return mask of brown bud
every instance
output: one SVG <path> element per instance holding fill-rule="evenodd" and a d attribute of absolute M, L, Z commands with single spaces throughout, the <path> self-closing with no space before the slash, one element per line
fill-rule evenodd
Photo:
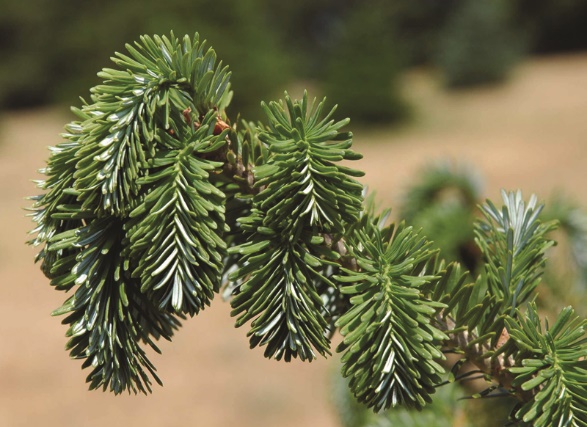
<path fill-rule="evenodd" d="M 190 107 L 189 107 L 182 111 L 184 119 L 187 124 L 190 124 L 191 122 L 191 111 L 192 111 Z"/>
<path fill-rule="evenodd" d="M 217 119 L 217 121 L 215 125 L 213 133 L 214 135 L 218 135 L 222 133 L 225 129 L 229 129 L 231 127 L 218 116 Z"/>

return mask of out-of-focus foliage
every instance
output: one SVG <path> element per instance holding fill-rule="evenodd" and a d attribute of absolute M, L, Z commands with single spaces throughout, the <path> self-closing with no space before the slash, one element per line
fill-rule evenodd
<path fill-rule="evenodd" d="M 232 85 L 238 95 L 233 99 L 232 108 L 247 117 L 258 118 L 262 115 L 260 100 L 270 98 L 280 91 L 288 79 L 288 50 L 280 44 L 277 32 L 268 14 L 269 10 L 263 7 L 259 1 L 231 2 L 220 0 L 195 0 L 188 2 L 177 0 L 158 1 L 146 0 L 140 3 L 123 0 L 106 5 L 96 2 L 31 0 L 26 2 L 4 2 L 0 18 L 0 108 L 25 107 L 50 102 L 64 102 L 74 105 L 80 93 L 87 98 L 87 88 L 99 83 L 96 73 L 107 61 L 113 51 L 122 51 L 126 42 L 146 33 L 168 33 L 172 30 L 177 34 L 201 32 L 226 63 L 230 63 L 235 73 Z"/>
<path fill-rule="evenodd" d="M 433 402 L 420 411 L 403 407 L 397 407 L 376 413 L 359 403 L 349 390 L 348 381 L 340 376 L 338 371 L 334 371 L 332 377 L 332 397 L 334 406 L 337 412 L 341 427 L 451 427 L 455 426 L 464 427 L 493 427 L 506 424 L 510 413 L 515 403 L 515 399 L 502 398 L 498 399 L 470 399 L 480 383 L 448 383 L 437 388 Z"/>
<path fill-rule="evenodd" d="M 481 199 L 482 183 L 481 179 L 472 167 L 445 162 L 428 166 L 421 171 L 418 179 L 405 191 L 400 209 L 399 216 L 413 226 L 423 228 L 428 236 L 441 251 L 445 259 L 453 261 L 459 261 L 471 271 L 476 273 L 480 258 L 480 254 L 474 243 L 474 231 L 473 224 L 477 214 L 477 205 Z"/>
<path fill-rule="evenodd" d="M 463 87 L 503 81 L 521 53 L 519 38 L 514 35 L 509 25 L 506 4 L 500 0 L 489 0 L 485 1 L 471 0 L 464 0 L 449 18 L 444 29 L 441 34 L 440 48 L 437 55 L 437 63 L 442 73 L 444 83 L 450 87 Z"/>
<path fill-rule="evenodd" d="M 263 8 L 270 13 L 272 21 L 276 23 L 289 56 L 294 58 L 294 66 L 296 70 L 296 75 L 313 80 L 324 73 L 328 57 L 331 51 L 333 34 L 337 32 L 342 18 L 356 0 L 304 0 L 290 1 L 258 0 L 263 4 Z"/>
<path fill-rule="evenodd" d="M 391 16 L 382 5 L 386 3 L 378 1 L 369 1 L 356 5 L 341 21 L 337 32 L 333 37 L 331 53 L 327 60 L 324 81 L 324 91 L 329 98 L 335 100 L 339 106 L 339 114 L 352 117 L 354 122 L 369 123 L 375 122 L 386 123 L 400 120 L 407 115 L 407 107 L 399 89 L 398 75 L 401 70 L 401 60 L 397 42 L 394 36 Z"/>
<path fill-rule="evenodd" d="M 444 259 L 461 263 L 474 273 L 478 273 L 477 269 L 481 262 L 481 255 L 474 241 L 474 222 L 478 217 L 478 206 L 482 200 L 483 179 L 471 165 L 455 164 L 448 161 L 435 164 L 428 165 L 419 172 L 419 177 L 404 192 L 398 216 L 417 228 L 422 228 L 426 236 L 430 238 L 441 252 Z M 553 259 L 548 265 L 545 272 L 550 298 L 546 297 L 542 304 L 548 308 L 559 310 L 561 302 L 572 292 L 585 299 L 587 294 L 587 212 L 571 198 L 559 194 L 549 198 L 541 215 L 543 221 L 557 220 L 560 226 L 556 232 L 557 247 L 548 257 Z M 576 308 L 582 313 L 581 304 Z"/>
<path fill-rule="evenodd" d="M 359 403 L 349 391 L 348 386 L 348 381 L 343 378 L 336 371 L 337 375 L 333 375 L 333 399 L 342 427 L 391 427 L 395 426 L 412 427 L 451 427 L 462 411 L 462 405 L 454 403 L 463 393 L 455 384 L 447 385 L 439 388 L 432 403 L 420 411 L 403 408 L 393 408 L 378 414 Z"/>
<path fill-rule="evenodd" d="M 512 0 L 507 2 L 508 7 L 505 13 L 517 30 L 518 41 L 525 45 L 528 51 L 538 53 L 552 53 L 587 49 L 587 32 L 584 27 L 587 20 L 587 2 L 580 0 Z M 391 2 L 387 7 L 393 9 L 393 19 L 401 47 L 409 64 L 428 63 L 438 55 L 438 40 L 453 15 L 467 0 L 414 0 Z M 481 4 L 492 3 L 485 1 L 477 1 Z"/>
<path fill-rule="evenodd" d="M 587 21 L 587 3 L 583 0 L 516 0 L 511 3 L 513 7 L 512 11 L 514 18 L 518 25 L 526 30 L 530 40 L 530 47 L 532 51 L 542 53 L 551 53 L 564 51 L 583 50 L 587 49 L 587 32 L 584 25 Z"/>
<path fill-rule="evenodd" d="M 441 1 L 431 0 L 412 0 L 410 1 L 397 1 L 389 6 L 392 11 L 397 40 L 407 64 L 429 64 L 438 52 L 438 38 L 448 18 L 462 0 L 445 0 Z"/>
<path fill-rule="evenodd" d="M 98 2 L 31 0 L 24 2 L 5 0 L 0 9 L 0 109 L 28 107 L 55 102 L 75 104 L 80 93 L 87 99 L 86 88 L 100 83 L 94 72 L 106 63 L 112 51 L 123 50 L 125 41 L 133 40 L 146 33 L 203 33 L 234 71 L 233 87 L 237 95 L 229 111 L 239 111 L 247 118 L 256 119 L 262 116 L 258 101 L 275 97 L 292 76 L 320 83 L 350 79 L 363 97 L 349 95 L 348 99 L 355 99 L 356 108 L 345 113 L 346 97 L 338 97 L 342 113 L 353 115 L 353 121 L 371 120 L 381 114 L 385 121 L 402 118 L 404 107 L 397 93 L 399 69 L 407 65 L 432 63 L 440 56 L 455 63 L 454 50 L 445 51 L 439 42 L 455 14 L 468 0 L 414 0 L 410 1 L 352 0 L 301 0 L 294 2 L 277 2 L 270 0 L 251 0 L 235 2 L 220 0 L 164 1 L 146 0 L 140 3 L 123 0 L 105 5 Z M 555 52 L 587 48 L 587 32 L 583 29 L 587 18 L 587 3 L 582 0 L 510 0 L 505 14 L 530 52 Z M 501 49 L 491 49 L 480 57 L 492 64 L 504 64 Z M 479 64 L 475 59 L 481 50 L 477 49 L 463 55 L 466 64 Z M 378 82 L 385 90 L 374 91 L 369 82 Z M 491 2 L 475 2 L 482 8 Z"/>
<path fill-rule="evenodd" d="M 559 241 L 559 245 L 564 245 L 566 250 L 565 256 L 573 260 L 573 267 L 570 272 L 574 276 L 573 286 L 577 288 L 583 288 L 587 287 L 587 214 L 577 203 L 567 196 L 558 194 L 552 198 L 543 215 L 547 219 L 555 219 L 559 221 L 561 230 L 563 235 Z"/>

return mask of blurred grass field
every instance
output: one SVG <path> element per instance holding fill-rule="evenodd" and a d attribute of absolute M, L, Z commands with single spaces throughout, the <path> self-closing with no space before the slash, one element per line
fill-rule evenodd
<path fill-rule="evenodd" d="M 31 222 L 24 216 L 25 196 L 37 193 L 31 180 L 41 177 L 34 172 L 43 165 L 48 155 L 47 146 L 57 144 L 64 123 L 71 119 L 66 110 L 45 109 L 7 113 L 0 117 L 0 216 L 2 227 L 0 244 L 0 426 L 167 426 L 308 426 L 333 427 L 338 423 L 329 399 L 331 388 L 327 372 L 335 365 L 331 360 L 319 360 L 311 364 L 267 362 L 259 349 L 249 351 L 245 329 L 235 331 L 228 304 L 218 298 L 210 309 L 184 324 L 172 344 L 161 343 L 162 356 L 154 355 L 153 360 L 165 385 L 156 387 L 152 396 L 121 396 L 87 391 L 80 362 L 69 360 L 65 350 L 65 327 L 48 314 L 61 304 L 65 296 L 52 290 L 33 261 L 35 250 L 24 245 Z M 527 196 L 533 191 L 543 200 L 558 191 L 563 191 L 587 207 L 587 54 L 536 59 L 522 64 L 506 85 L 445 94 L 428 71 L 415 71 L 406 76 L 402 89 L 414 107 L 414 121 L 399 129 L 358 129 L 355 133 L 356 148 L 365 158 L 354 165 L 368 172 L 363 182 L 376 192 L 382 205 L 397 206 L 402 192 L 421 168 L 434 161 L 450 159 L 471 163 L 485 179 L 485 195 L 496 199 L 500 188 L 521 188 Z"/>

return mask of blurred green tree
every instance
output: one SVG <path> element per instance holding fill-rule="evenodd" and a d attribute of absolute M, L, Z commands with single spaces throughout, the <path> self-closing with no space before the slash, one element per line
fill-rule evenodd
<path fill-rule="evenodd" d="M 449 162 L 441 162 L 428 165 L 420 171 L 403 194 L 398 216 L 414 226 L 422 228 L 427 236 L 433 240 L 445 259 L 463 264 L 473 274 L 480 273 L 479 268 L 482 264 L 481 253 L 475 242 L 474 225 L 480 214 L 478 207 L 482 202 L 483 179 L 477 172 L 472 165 Z M 573 295 L 576 300 L 587 302 L 587 213 L 571 198 L 559 192 L 549 199 L 541 215 L 544 221 L 556 221 L 560 224 L 555 235 L 558 245 L 550 256 L 553 260 L 545 271 L 545 284 L 548 288 L 548 294 L 553 297 L 551 301 L 544 301 L 543 305 L 556 311 L 569 295 Z M 585 313 L 583 302 L 576 308 L 581 313 Z"/>
<path fill-rule="evenodd" d="M 165 2 L 146 0 L 138 7 L 136 2 L 122 0 L 105 6 L 101 3 L 93 2 L 31 0 L 31 2 L 7 2 L 0 15 L 0 53 L 3 59 L 0 65 L 0 108 L 28 107 L 51 102 L 75 103 L 80 94 L 87 98 L 86 89 L 100 82 L 94 72 L 107 62 L 113 50 L 122 51 L 126 42 L 137 38 L 144 33 L 166 33 L 173 29 L 181 33 L 191 33 L 197 29 L 204 30 L 209 40 L 238 73 L 232 83 L 238 94 L 232 105 L 245 116 L 255 120 L 261 116 L 260 99 L 271 97 L 286 84 L 290 76 L 290 61 L 287 49 L 281 45 L 277 30 L 259 0 L 240 2 L 197 0 L 187 2 L 180 0 L 169 0 Z M 251 64 L 263 64 L 256 67 Z"/>
<path fill-rule="evenodd" d="M 552 53 L 582 50 L 587 50 L 587 32 L 584 25 L 587 21 L 587 2 L 580 0 L 514 0 L 511 2 L 513 17 L 517 26 L 524 30 L 531 51 L 537 53 Z"/>
<path fill-rule="evenodd" d="M 0 17 L 0 82 L 0 108 L 7 107 L 27 107 L 50 101 L 49 89 L 56 78 L 51 72 L 51 56 L 47 54 L 48 41 L 54 37 L 54 23 L 57 18 L 59 7 L 49 8 L 50 2 L 46 0 L 32 0 L 28 2 L 2 2 Z"/>
<path fill-rule="evenodd" d="M 327 57 L 323 85 L 326 96 L 337 101 L 340 114 L 353 117 L 354 122 L 365 124 L 398 122 L 408 115 L 408 106 L 401 93 L 399 77 L 403 65 L 399 46 L 395 38 L 393 22 L 389 9 L 384 7 L 385 2 L 373 0 L 358 3 L 348 10 L 347 14 L 340 21 L 332 38 L 330 51 Z"/>
<path fill-rule="evenodd" d="M 407 64 L 413 65 L 428 64 L 432 62 L 435 57 L 438 47 L 438 39 L 447 21 L 458 5 L 459 0 L 446 0 L 442 1 L 430 0 L 400 0 L 389 3 L 396 32 L 397 41 L 400 45 Z"/>
<path fill-rule="evenodd" d="M 260 115 L 258 99 L 272 97 L 278 89 L 284 87 L 293 74 L 302 81 L 325 81 L 325 91 L 336 90 L 337 84 L 329 85 L 328 81 L 349 79 L 356 81 L 369 75 L 386 82 L 385 90 L 378 93 L 366 84 L 358 94 L 348 94 L 349 98 L 360 100 L 360 93 L 371 93 L 381 106 L 379 110 L 366 112 L 370 122 L 379 113 L 388 118 L 398 119 L 405 115 L 405 106 L 397 90 L 399 70 L 407 65 L 434 63 L 438 58 L 438 41 L 442 34 L 452 33 L 457 42 L 444 42 L 449 52 L 445 59 L 461 74 L 481 59 L 489 58 L 479 49 L 466 48 L 468 36 L 458 37 L 465 27 L 455 31 L 454 16 L 464 0 L 361 1 L 355 0 L 302 0 L 295 2 L 275 2 L 271 0 L 251 0 L 239 2 L 202 0 L 161 2 L 146 0 L 139 6 L 128 0 L 110 2 L 107 6 L 94 2 L 30 0 L 26 2 L 3 1 L 0 16 L 0 109 L 34 106 L 54 102 L 75 103 L 78 95 L 99 82 L 93 71 L 105 63 L 113 50 L 122 50 L 124 42 L 145 33 L 166 32 L 173 28 L 179 33 L 189 33 L 196 29 L 202 30 L 237 72 L 233 84 L 237 94 L 232 106 L 246 117 L 257 119 Z M 512 0 L 504 14 L 508 16 L 535 53 L 587 48 L 587 36 L 583 26 L 587 16 L 587 4 L 582 0 Z M 497 67 L 508 62 L 499 45 L 491 50 L 491 63 L 486 67 L 495 76 Z M 356 102 L 355 110 L 371 108 L 372 103 Z M 476 3 L 486 8 L 494 1 Z M 344 106 L 346 96 L 339 97 L 332 92 Z M 487 30 L 484 24 L 478 27 L 479 34 Z M 254 70 L 251 63 L 263 64 Z M 347 72 L 357 75 L 344 77 Z M 473 26 L 474 18 L 468 21 Z"/>
<path fill-rule="evenodd" d="M 510 23 L 505 3 L 500 0 L 489 0 L 485 1 L 471 0 L 462 0 L 459 7 L 449 19 L 441 35 L 439 46 L 436 56 L 436 62 L 442 73 L 444 83 L 450 87 L 463 87 L 481 84 L 498 82 L 504 80 L 522 52 L 520 38 L 514 35 Z"/>

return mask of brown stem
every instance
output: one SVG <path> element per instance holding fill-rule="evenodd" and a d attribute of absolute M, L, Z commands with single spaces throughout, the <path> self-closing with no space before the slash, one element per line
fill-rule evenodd
<path fill-rule="evenodd" d="M 508 368 L 512 366 L 513 362 L 510 357 L 506 357 L 503 353 L 493 357 L 484 357 L 485 354 L 492 349 L 488 342 L 474 344 L 473 346 L 469 344 L 477 338 L 476 334 L 466 330 L 458 332 L 452 332 L 455 328 L 455 323 L 453 319 L 439 316 L 437 319 L 437 326 L 450 337 L 442 344 L 445 349 L 452 350 L 463 354 L 467 361 L 484 374 L 503 389 L 510 391 L 522 402 L 527 402 L 533 398 L 532 393 L 521 389 L 513 385 L 515 375 L 510 372 Z M 507 343 L 509 339 L 509 335 L 504 327 L 496 346 L 493 350 L 497 350 Z"/>

